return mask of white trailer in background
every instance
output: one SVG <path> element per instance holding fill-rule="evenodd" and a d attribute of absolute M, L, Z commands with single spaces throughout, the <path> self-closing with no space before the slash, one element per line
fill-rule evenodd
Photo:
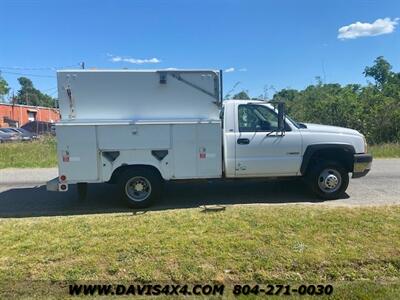
<path fill-rule="evenodd" d="M 329 126 L 300 124 L 284 118 L 283 109 L 277 111 L 270 105 L 262 101 L 236 100 L 222 101 L 222 72 L 210 70 L 166 70 L 144 71 L 122 70 L 66 70 L 57 72 L 61 121 L 56 124 L 59 177 L 47 183 L 48 191 L 67 191 L 70 184 L 77 184 L 81 196 L 85 196 L 87 183 L 111 182 L 120 184 L 121 194 L 131 206 L 140 207 L 149 206 L 160 194 L 163 180 L 174 180 L 215 178 L 237 178 L 305 176 L 316 193 L 325 198 L 338 198 L 347 188 L 349 172 L 353 172 L 353 177 L 363 176 L 369 171 L 372 159 L 366 152 L 365 138 L 355 130 Z"/>

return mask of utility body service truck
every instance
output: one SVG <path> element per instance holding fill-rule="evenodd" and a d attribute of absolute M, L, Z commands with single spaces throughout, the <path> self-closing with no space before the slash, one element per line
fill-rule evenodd
<path fill-rule="evenodd" d="M 299 123 L 284 114 L 284 103 L 279 103 L 276 108 L 265 101 L 251 100 L 222 100 L 222 72 L 210 70 L 65 70 L 57 72 L 59 103 L 61 119 L 56 125 L 57 149 L 59 176 L 46 184 L 49 191 L 67 191 L 71 184 L 77 184 L 79 195 L 85 197 L 87 183 L 118 183 L 121 195 L 131 207 L 147 207 L 161 196 L 163 182 L 174 180 L 275 178 L 300 176 L 320 198 L 335 199 L 344 194 L 349 182 L 349 172 L 355 178 L 365 176 L 371 168 L 372 156 L 367 153 L 367 145 L 364 136 L 356 130 L 339 127 Z"/>

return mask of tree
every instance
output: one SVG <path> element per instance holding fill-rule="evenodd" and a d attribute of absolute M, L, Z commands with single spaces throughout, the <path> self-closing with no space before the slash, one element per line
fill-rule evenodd
<path fill-rule="evenodd" d="M 383 87 L 384 84 L 388 82 L 391 76 L 393 76 L 393 73 L 391 72 L 392 66 L 385 60 L 383 56 L 380 56 L 375 59 L 374 63 L 376 63 L 371 67 L 366 67 L 364 71 L 364 75 L 367 77 L 371 77 L 375 80 L 375 84 L 380 87 Z"/>
<path fill-rule="evenodd" d="M 285 101 L 288 114 L 297 120 L 304 122 L 325 124 L 353 128 L 364 134 L 369 142 L 374 144 L 391 142 L 398 143 L 400 140 L 400 73 L 396 73 L 391 70 L 391 65 L 382 57 L 378 57 L 372 67 L 365 67 L 364 76 L 372 77 L 375 81 L 374 85 L 370 84 L 366 86 L 355 84 L 342 85 L 333 83 L 327 84 L 317 80 L 316 85 L 311 85 L 302 90 L 288 89 L 284 89 L 276 93 L 273 98 L 272 102 Z"/>
<path fill-rule="evenodd" d="M 249 100 L 250 98 L 246 91 L 245 92 L 244 90 L 236 94 L 232 97 L 232 99 L 236 99 Z"/>
<path fill-rule="evenodd" d="M 18 93 L 16 99 L 18 104 L 32 105 L 37 106 L 54 107 L 55 101 L 53 98 L 45 94 L 34 88 L 33 84 L 31 80 L 25 77 L 21 77 L 17 79 L 21 87 Z"/>
<path fill-rule="evenodd" d="M 4 99 L 4 96 L 7 95 L 10 89 L 8 85 L 8 84 L 4 78 L 0 75 L 0 99 Z"/>

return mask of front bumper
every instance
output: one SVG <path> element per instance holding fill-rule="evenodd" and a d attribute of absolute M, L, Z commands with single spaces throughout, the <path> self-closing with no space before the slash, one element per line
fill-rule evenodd
<path fill-rule="evenodd" d="M 354 154 L 353 174 L 351 178 L 359 178 L 365 176 L 370 171 L 372 163 L 373 157 L 372 159 L 372 155 L 368 154 Z"/>

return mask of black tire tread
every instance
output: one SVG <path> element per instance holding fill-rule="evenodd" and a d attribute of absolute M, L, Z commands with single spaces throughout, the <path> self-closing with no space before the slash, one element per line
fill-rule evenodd
<path fill-rule="evenodd" d="M 334 200 L 339 198 L 344 195 L 349 183 L 349 175 L 344 166 L 342 166 L 339 162 L 331 161 L 319 161 L 312 166 L 309 170 L 306 175 L 306 179 L 308 184 L 313 192 L 320 198 L 326 200 Z M 337 170 L 341 174 L 342 180 L 342 184 L 340 188 L 336 192 L 332 193 L 325 193 L 322 191 L 320 189 L 317 182 L 317 179 L 321 171 L 326 168 L 332 168 Z"/>
<path fill-rule="evenodd" d="M 130 167 L 125 170 L 119 175 L 118 182 L 118 188 L 120 192 L 121 196 L 130 207 L 135 208 L 145 208 L 150 206 L 160 197 L 162 186 L 162 178 L 154 171 L 148 168 L 144 167 Z M 146 178 L 150 181 L 152 192 L 148 198 L 140 202 L 136 202 L 130 199 L 125 193 L 125 185 L 128 180 L 135 176 L 141 176 Z"/>

